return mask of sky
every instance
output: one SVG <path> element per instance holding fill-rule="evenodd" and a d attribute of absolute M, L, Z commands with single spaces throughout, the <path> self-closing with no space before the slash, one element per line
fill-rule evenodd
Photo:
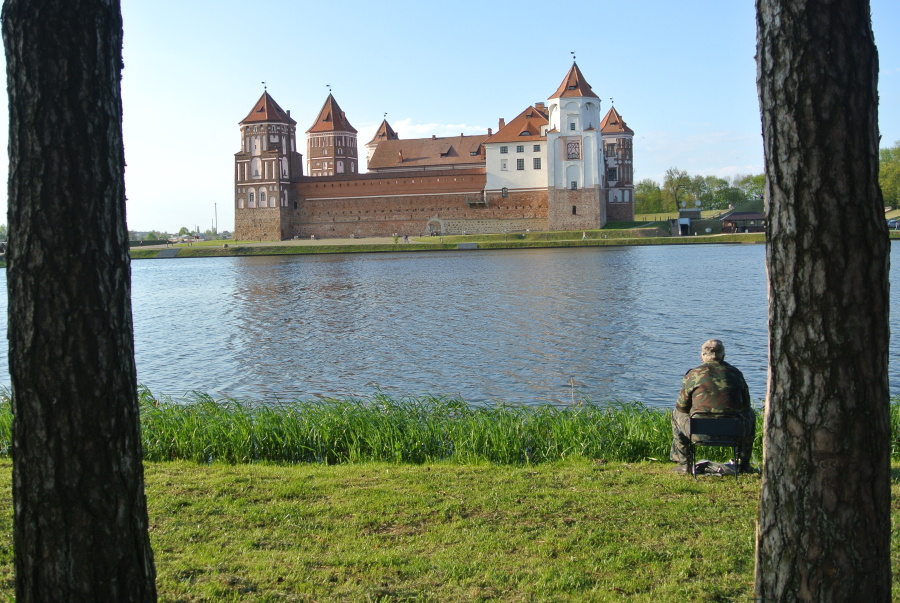
<path fill-rule="evenodd" d="M 271 96 L 297 120 L 299 150 L 305 155 L 305 136 L 331 90 L 364 145 L 385 116 L 402 138 L 484 133 L 556 91 L 575 58 L 606 112 L 612 102 L 634 133 L 635 181 L 648 178 L 661 182 L 666 169 L 675 166 L 692 174 L 730 176 L 763 172 L 761 129 L 755 81 L 755 10 L 752 0 L 631 0 L 627 2 L 553 3 L 524 0 L 460 0 L 450 3 L 350 0 L 339 3 L 301 0 L 260 0 L 250 3 L 227 0 L 122 0 L 124 31 L 123 105 L 128 229 L 176 232 L 180 227 L 234 229 L 233 159 L 240 146 L 238 123 L 250 112 L 266 86 Z M 900 140 L 900 1 L 871 0 L 875 37 L 879 52 L 880 129 L 883 147 Z M 0 124 L 0 144 L 6 148 L 6 111 Z M 6 180 L 6 154 L 0 160 L 0 171 Z M 0 197 L 4 216 L 7 198 Z"/>

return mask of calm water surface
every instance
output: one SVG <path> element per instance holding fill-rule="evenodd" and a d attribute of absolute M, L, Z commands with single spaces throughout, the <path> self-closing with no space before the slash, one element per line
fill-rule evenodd
<path fill-rule="evenodd" d="M 765 253 L 763 245 L 643 247 L 159 260 L 133 262 L 133 303 L 138 380 L 156 393 L 177 396 L 196 389 L 217 396 L 290 399 L 295 397 L 369 395 L 379 389 L 393 396 L 428 394 L 461 395 L 466 401 L 563 402 L 581 398 L 639 400 L 652 405 L 672 405 L 684 372 L 698 363 L 699 344 L 713 336 L 725 341 L 728 359 L 745 373 L 754 399 L 764 397 L 767 363 Z M 898 346 L 891 345 L 891 391 L 899 392 Z M 3 349 L 0 372 L 8 385 L 7 358 Z M 896 250 L 891 264 L 900 265 Z M 7 303 L 3 283 L 2 307 Z"/>

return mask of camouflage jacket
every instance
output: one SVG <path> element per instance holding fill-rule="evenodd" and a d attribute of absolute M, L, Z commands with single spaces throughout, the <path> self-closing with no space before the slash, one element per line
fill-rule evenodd
<path fill-rule="evenodd" d="M 724 361 L 713 361 L 704 363 L 688 372 L 684 376 L 681 390 L 676 405 L 676 410 L 683 412 L 702 411 L 714 412 L 728 410 L 741 410 L 750 409 L 750 399 L 748 387 L 741 371 Z"/>

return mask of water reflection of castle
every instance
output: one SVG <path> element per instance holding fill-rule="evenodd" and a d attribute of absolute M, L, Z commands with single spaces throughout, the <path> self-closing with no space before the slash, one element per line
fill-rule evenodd
<path fill-rule="evenodd" d="M 507 123 L 501 118 L 496 133 L 402 140 L 385 119 L 366 148 L 367 173 L 358 174 L 357 133 L 330 93 L 307 135 L 306 177 L 303 173 L 303 156 L 296 149 L 296 123 L 266 91 L 241 123 L 241 151 L 235 154 L 235 239 L 285 240 L 294 237 L 388 236 L 392 234 L 459 233 L 489 233 L 531 230 L 578 230 L 598 228 L 610 220 L 633 220 L 633 133 L 613 106 L 600 118 L 600 101 L 575 63 L 547 102 L 534 104 Z"/>

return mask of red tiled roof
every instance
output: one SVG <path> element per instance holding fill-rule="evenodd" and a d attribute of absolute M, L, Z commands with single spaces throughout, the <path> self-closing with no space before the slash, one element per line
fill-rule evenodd
<path fill-rule="evenodd" d="M 251 111 L 239 124 L 259 122 L 287 123 L 293 125 L 297 124 L 274 100 L 267 92 L 264 92 Z"/>
<path fill-rule="evenodd" d="M 401 139 L 384 140 L 378 144 L 368 164 L 368 170 L 408 168 L 412 169 L 430 166 L 447 166 L 471 164 L 475 166 L 484 164 L 485 158 L 481 146 L 488 136 L 484 135 L 467 136 L 461 135 L 456 137 L 438 137 L 423 139 L 399 140 Z"/>
<path fill-rule="evenodd" d="M 358 133 L 349 122 L 331 93 L 330 92 L 314 124 L 305 133 L 340 132 Z"/>
<path fill-rule="evenodd" d="M 385 140 L 394 140 L 399 139 L 399 135 L 395 132 L 385 119 L 381 124 L 372 139 L 368 144 Z"/>
<path fill-rule="evenodd" d="M 549 123 L 546 112 L 532 106 L 522 112 L 492 136 L 485 141 L 486 143 L 507 142 L 539 140 L 546 139 L 541 134 L 541 128 Z"/>
<path fill-rule="evenodd" d="M 633 135 L 634 134 L 633 130 L 629 128 L 622 118 L 612 106 L 601 122 L 600 127 L 601 133 L 606 134 L 624 133 Z"/>
<path fill-rule="evenodd" d="M 599 98 L 592 90 L 590 85 L 586 81 L 576 63 L 573 64 L 563 81 L 556 91 L 549 98 L 551 99 L 563 97 L 590 97 Z"/>

